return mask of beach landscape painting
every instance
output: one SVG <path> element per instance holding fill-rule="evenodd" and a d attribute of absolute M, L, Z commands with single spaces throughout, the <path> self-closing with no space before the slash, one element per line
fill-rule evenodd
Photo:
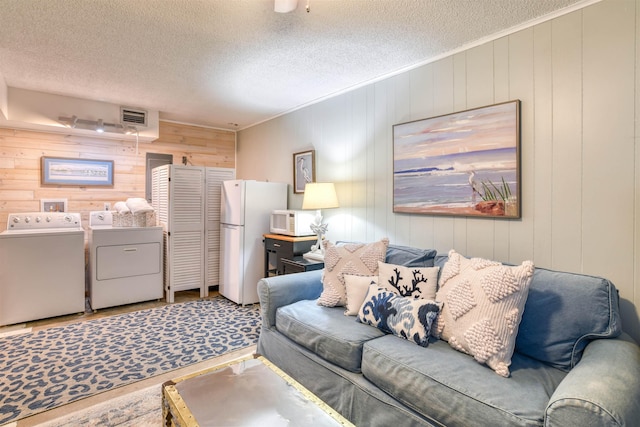
<path fill-rule="evenodd" d="M 393 125 L 393 212 L 403 213 L 504 218 L 520 218 L 520 100 L 507 102 L 425 119 Z"/>

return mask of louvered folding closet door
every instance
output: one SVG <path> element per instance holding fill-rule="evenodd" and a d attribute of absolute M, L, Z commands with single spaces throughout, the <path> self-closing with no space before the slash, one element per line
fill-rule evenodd
<path fill-rule="evenodd" d="M 200 288 L 200 297 L 206 297 L 209 289 L 205 286 L 204 273 L 204 246 L 205 168 L 202 167 L 171 165 L 169 180 L 169 208 L 167 234 L 167 261 L 168 269 L 165 284 L 168 302 L 174 302 L 174 293 L 178 291 Z"/>
<path fill-rule="evenodd" d="M 165 233 L 168 226 L 169 206 L 169 174 L 171 165 L 164 165 L 162 166 L 153 168 L 151 177 L 152 181 L 152 207 L 154 208 L 158 224 L 162 226 Z"/>
<path fill-rule="evenodd" d="M 235 179 L 235 170 L 228 168 L 216 168 L 208 167 L 206 171 L 205 185 L 206 189 L 206 198 L 205 239 L 206 243 L 205 254 L 205 283 L 208 290 L 208 286 L 219 286 L 220 280 L 220 261 L 221 237 L 220 230 L 222 181 Z"/>
<path fill-rule="evenodd" d="M 152 207 L 154 208 L 158 225 L 162 226 L 163 230 L 163 289 L 168 289 L 168 273 L 169 269 L 168 256 L 168 229 L 169 207 L 169 175 L 171 165 L 164 165 L 152 169 L 151 179 L 152 189 Z M 169 296 L 167 292 L 166 298 L 169 302 Z"/>

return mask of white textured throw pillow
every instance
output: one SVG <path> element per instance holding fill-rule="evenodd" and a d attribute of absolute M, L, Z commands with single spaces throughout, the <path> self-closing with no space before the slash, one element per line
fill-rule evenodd
<path fill-rule="evenodd" d="M 385 238 L 377 242 L 366 244 L 362 243 L 349 243 L 337 246 L 328 241 L 324 242 L 325 253 L 324 260 L 324 268 L 322 276 L 323 290 L 317 302 L 319 305 L 331 307 L 346 305 L 346 291 L 344 278 L 345 274 L 364 276 L 378 275 L 378 261 L 384 261 L 389 240 Z"/>
<path fill-rule="evenodd" d="M 367 295 L 370 285 L 378 285 L 378 276 L 366 276 L 344 275 L 346 291 L 346 306 L 345 315 L 352 316 L 357 315 Z"/>
<path fill-rule="evenodd" d="M 383 287 L 404 297 L 428 299 L 435 299 L 437 288 L 438 275 L 439 267 L 409 267 L 381 262 L 379 262 L 379 286 Z"/>
<path fill-rule="evenodd" d="M 477 258 L 468 259 L 452 250 L 447 261 L 442 270 L 436 301 L 445 303 L 436 321 L 435 334 L 448 342 L 452 348 L 472 355 L 478 362 L 486 364 L 501 376 L 508 377 L 518 329 L 535 266 L 531 261 L 525 261 L 519 266 L 505 266 L 498 262 Z"/>

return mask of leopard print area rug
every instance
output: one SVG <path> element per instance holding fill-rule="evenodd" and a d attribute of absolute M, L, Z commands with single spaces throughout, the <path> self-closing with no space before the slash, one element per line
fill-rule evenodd
<path fill-rule="evenodd" d="M 4 337 L 0 338 L 0 425 L 112 389 L 216 357 L 257 343 L 261 321 L 258 305 L 242 307 L 220 296 L 211 299 L 192 301 L 51 328 L 32 333 Z"/>

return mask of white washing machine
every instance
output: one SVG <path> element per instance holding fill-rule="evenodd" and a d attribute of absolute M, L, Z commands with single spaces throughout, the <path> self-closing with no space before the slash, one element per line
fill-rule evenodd
<path fill-rule="evenodd" d="M 75 313 L 85 313 L 85 265 L 84 234 L 79 213 L 41 212 L 10 214 L 8 218 L 7 230 L 0 234 L 0 325 L 6 325 Z"/>
<path fill-rule="evenodd" d="M 89 263 L 90 273 L 89 294 L 92 310 L 163 298 L 164 294 L 163 283 L 163 238 L 162 227 L 112 227 L 112 216 L 110 211 L 96 211 L 90 213 L 89 238 Z"/>

